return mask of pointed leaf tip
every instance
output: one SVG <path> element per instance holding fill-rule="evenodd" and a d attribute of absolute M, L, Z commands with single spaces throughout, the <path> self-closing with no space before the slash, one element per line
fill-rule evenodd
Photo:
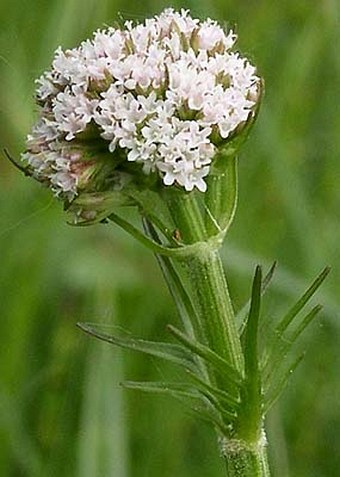
<path fill-rule="evenodd" d="M 243 340 L 243 336 L 244 334 L 249 312 L 248 311 L 250 307 L 251 300 L 248 300 L 247 302 L 237 314 L 237 320 L 240 324 L 239 329 L 239 333 L 241 337 L 241 340 Z M 261 290 L 261 297 L 265 293 L 274 275 L 277 265 L 277 261 L 274 261 L 270 268 L 266 274 L 262 279 Z M 262 268 L 258 265 L 261 269 L 262 274 Z"/>
<path fill-rule="evenodd" d="M 252 328 L 252 331 L 257 331 L 260 310 L 261 298 L 262 274 L 262 267 L 259 265 L 257 265 L 255 271 L 252 287 L 252 293 L 249 313 L 248 318 L 247 328 Z M 249 329 L 246 333 L 249 334 Z"/>
<path fill-rule="evenodd" d="M 258 285 L 261 285 L 262 277 L 262 267 L 259 265 L 257 265 L 255 269 L 254 285 L 256 283 L 258 289 Z"/>
<path fill-rule="evenodd" d="M 185 369 L 196 370 L 196 366 L 192 359 L 191 354 L 182 346 L 175 344 L 160 342 L 149 341 L 135 338 L 130 338 L 108 334 L 104 332 L 97 330 L 94 325 L 86 323 L 77 323 L 77 326 L 86 333 L 103 341 L 123 348 L 141 352 L 153 356 L 170 361 L 185 368 Z"/>

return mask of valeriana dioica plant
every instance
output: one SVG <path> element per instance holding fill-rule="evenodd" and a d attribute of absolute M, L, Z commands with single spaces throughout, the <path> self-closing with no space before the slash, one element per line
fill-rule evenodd
<path fill-rule="evenodd" d="M 220 257 L 219 251 L 235 213 L 237 197 L 237 154 L 257 116 L 264 85 L 254 66 L 234 49 L 236 37 L 233 31 L 226 31 L 214 21 L 193 19 L 187 11 L 167 10 L 137 26 L 130 22 L 95 33 L 93 38 L 70 50 L 57 49 L 51 68 L 38 79 L 36 96 L 41 115 L 27 140 L 27 149 L 17 167 L 47 186 L 62 200 L 75 225 L 88 225 L 100 222 L 117 224 L 155 253 L 182 320 L 182 330 L 169 325 L 168 330 L 177 343 L 164 343 L 107 335 L 87 324 L 79 324 L 80 328 L 104 341 L 169 360 L 185 369 L 183 382 L 126 382 L 127 387 L 150 392 L 169 393 L 190 405 L 197 415 L 212 424 L 216 430 L 221 453 L 226 462 L 227 476 L 269 476 L 264 425 L 265 414 L 284 388 L 289 375 L 301 358 L 290 360 L 290 349 L 304 329 L 320 310 L 318 305 L 302 317 L 300 313 L 329 272 L 325 269 L 297 302 L 269 329 L 259 329 L 261 317 L 261 298 L 273 274 L 274 266 L 263 279 L 260 266 L 256 268 L 250 300 L 245 310 L 235 315 Z M 142 222 L 141 229 L 123 217 L 126 206 L 138 209 Z"/>

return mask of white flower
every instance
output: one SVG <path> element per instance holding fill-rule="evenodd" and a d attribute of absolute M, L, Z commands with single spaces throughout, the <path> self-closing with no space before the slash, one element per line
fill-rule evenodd
<path fill-rule="evenodd" d="M 53 82 L 53 78 L 51 73 L 49 72 L 46 73 L 42 75 L 35 81 L 37 85 L 39 85 L 36 91 L 36 96 L 39 101 L 44 101 L 53 96 L 57 94 L 58 90 L 58 89 Z"/>
<path fill-rule="evenodd" d="M 107 58 L 109 63 L 113 61 L 118 60 L 123 56 L 124 38 L 123 34 L 120 30 L 116 30 L 112 28 L 110 28 L 105 32 L 99 30 L 94 34 L 94 38 L 93 45 L 94 51 L 97 57 L 103 57 Z"/>
<path fill-rule="evenodd" d="M 33 127 L 31 133 L 27 137 L 26 145 L 28 149 L 32 152 L 38 153 L 43 150 L 50 148 L 51 144 L 59 138 L 60 134 L 58 130 L 58 125 L 56 121 L 53 121 L 45 117 L 41 117 L 38 121 Z"/>
<path fill-rule="evenodd" d="M 189 191 L 196 188 L 203 192 L 207 189 L 205 179 L 209 173 L 218 143 L 228 139 L 235 130 L 252 116 L 259 96 L 260 82 L 255 69 L 247 60 L 231 50 L 237 39 L 232 30 L 227 32 L 213 20 L 200 21 L 191 17 L 189 11 L 166 9 L 161 14 L 138 25 L 126 21 L 123 29 L 110 28 L 95 32 L 93 39 L 85 41 L 77 48 L 67 50 L 57 49 L 51 69 L 38 79 L 37 98 L 42 107 L 40 119 L 28 137 L 27 146 L 28 153 L 23 158 L 44 182 L 49 182 L 54 191 L 68 198 L 77 193 L 77 171 L 72 171 L 70 155 L 63 152 L 64 146 L 78 140 L 80 134 L 86 132 L 91 124 L 91 134 L 107 142 L 107 151 L 112 154 L 112 174 L 116 166 L 115 153 L 125 154 L 126 163 L 139 163 L 145 173 L 158 172 L 165 185 L 177 184 Z M 214 143 L 217 133 L 220 139 Z"/>
<path fill-rule="evenodd" d="M 76 188 L 76 184 L 77 180 L 75 176 L 67 172 L 61 171 L 51 175 L 50 177 L 52 188 L 56 193 L 56 194 L 60 194 L 62 192 L 68 196 L 72 198 L 75 194 Z"/>
<path fill-rule="evenodd" d="M 237 38 L 232 33 L 226 36 L 222 28 L 214 21 L 209 19 L 203 23 L 199 29 L 198 34 L 198 47 L 203 50 L 210 50 L 214 48 L 216 44 L 220 43 L 224 45 L 226 49 L 230 49 L 233 45 Z"/>
<path fill-rule="evenodd" d="M 52 109 L 59 131 L 68 133 L 65 138 L 68 142 L 73 139 L 75 135 L 85 130 L 88 123 L 94 118 L 96 109 L 100 101 L 94 99 L 92 100 L 87 98 L 83 92 L 79 92 L 76 87 L 72 90 L 65 88 L 64 92 L 59 92 L 52 102 Z"/>

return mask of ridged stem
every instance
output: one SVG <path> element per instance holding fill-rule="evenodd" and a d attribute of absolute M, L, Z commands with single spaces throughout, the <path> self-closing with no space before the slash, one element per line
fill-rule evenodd
<path fill-rule="evenodd" d="M 229 295 L 227 283 L 220 257 L 218 251 L 214 250 L 206 250 L 204 253 L 193 255 L 181 260 L 182 265 L 191 289 L 191 295 L 197 312 L 207 345 L 214 351 L 225 359 L 241 374 L 243 370 L 243 358 L 240 341 L 235 322 L 234 312 L 231 300 Z"/>
<path fill-rule="evenodd" d="M 200 327 L 203 336 L 197 336 L 198 340 L 204 338 L 205 343 L 214 351 L 229 362 L 241 375 L 244 365 L 240 339 L 236 325 L 234 312 L 228 289 L 227 283 L 218 249 L 218 243 L 210 242 L 204 219 L 205 212 L 201 207 L 194 194 L 185 194 L 175 193 L 166 197 L 169 209 L 177 228 L 178 237 L 184 242 L 190 244 L 199 242 L 207 245 L 201 247 L 195 252 L 179 259 L 184 280 L 190 289 L 190 294 L 198 316 Z"/>

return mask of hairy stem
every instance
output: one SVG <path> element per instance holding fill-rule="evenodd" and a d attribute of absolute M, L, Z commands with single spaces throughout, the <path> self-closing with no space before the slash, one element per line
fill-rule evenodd
<path fill-rule="evenodd" d="M 260 441 L 255 445 L 248 445 L 242 441 L 235 440 L 227 441 L 222 449 L 225 460 L 227 477 L 270 477 L 270 473 L 265 442 Z"/>

